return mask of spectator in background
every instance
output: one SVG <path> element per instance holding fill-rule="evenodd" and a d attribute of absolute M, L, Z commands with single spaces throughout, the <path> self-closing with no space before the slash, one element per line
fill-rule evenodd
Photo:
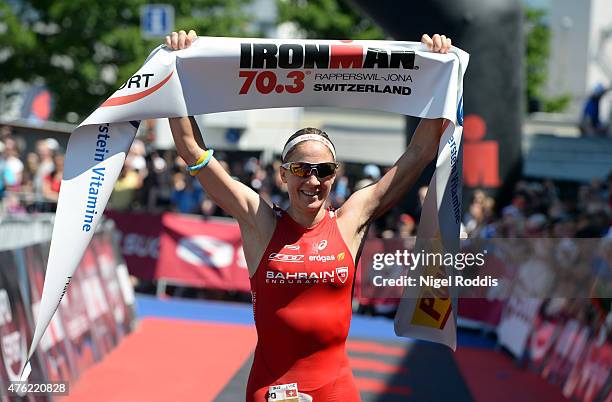
<path fill-rule="evenodd" d="M 355 188 L 356 191 L 365 187 L 371 184 L 380 179 L 381 173 L 380 168 L 373 164 L 369 164 L 364 167 L 363 171 L 364 177 L 356 183 Z"/>
<path fill-rule="evenodd" d="M 39 163 L 33 179 L 33 188 L 36 195 L 42 196 L 43 182 L 44 177 L 48 176 L 52 172 L 54 171 L 55 167 L 53 160 L 55 144 L 58 142 L 53 139 L 50 138 L 37 141 L 36 146 L 36 152 L 38 156 Z"/>
<path fill-rule="evenodd" d="M 54 157 L 54 168 L 52 172 L 43 178 L 43 184 L 42 193 L 46 200 L 53 202 L 55 204 L 58 200 L 61 183 L 64 171 L 64 155 L 60 154 L 56 154 Z M 55 205 L 50 209 L 55 211 Z"/>
<path fill-rule="evenodd" d="M 609 89 L 606 89 L 602 84 L 598 84 L 587 100 L 583 109 L 581 121 L 579 127 L 583 136 L 605 136 L 607 132 L 607 127 L 603 125 L 600 116 L 600 103 L 603 96 Z"/>
<path fill-rule="evenodd" d="M 20 191 L 22 181 L 24 166 L 23 162 L 20 159 L 20 154 L 17 143 L 13 137 L 4 138 L 4 152 L 3 152 L 5 164 L 5 183 L 8 190 L 15 191 Z"/>
<path fill-rule="evenodd" d="M 0 142 L 4 142 L 4 140 L 12 136 L 12 129 L 11 127 L 6 125 L 2 125 L 1 127 L 0 125 Z"/>
<path fill-rule="evenodd" d="M 3 206 L 2 202 L 4 197 L 5 187 L 6 189 L 5 180 L 5 176 L 6 166 L 4 158 L 4 151 L 5 147 L 4 143 L 1 139 L 0 142 L 0 214 L 1 216 L 3 210 Z"/>
<path fill-rule="evenodd" d="M 14 216 L 17 215 L 23 215 L 27 214 L 27 210 L 25 208 L 20 202 L 19 197 L 14 193 L 7 193 L 4 202 L 4 210 L 6 214 Z"/>
<path fill-rule="evenodd" d="M 399 220 L 400 224 L 398 232 L 399 236 L 403 239 L 405 239 L 416 235 L 416 223 L 414 219 L 411 215 L 405 213 L 400 215 Z"/>
<path fill-rule="evenodd" d="M 22 181 L 22 191 L 29 193 L 34 193 L 34 181 L 39 164 L 39 158 L 37 153 L 33 152 L 29 152 L 26 157 Z"/>
<path fill-rule="evenodd" d="M 339 208 L 346 200 L 350 194 L 349 187 L 349 182 L 348 178 L 344 173 L 344 165 L 340 165 L 337 171 L 336 176 L 336 180 L 330 194 L 329 201 L 334 208 Z"/>
<path fill-rule="evenodd" d="M 131 165 L 127 158 L 115 185 L 109 201 L 109 207 L 116 210 L 123 211 L 133 208 L 132 202 L 133 203 L 136 191 L 142 187 L 142 180 L 140 175 Z"/>
<path fill-rule="evenodd" d="M 200 213 L 202 205 L 204 201 L 204 192 L 199 182 L 181 171 L 174 174 L 174 190 L 171 196 L 171 202 L 176 212 L 188 214 L 193 214 Z M 209 212 L 208 207 L 206 212 Z"/>

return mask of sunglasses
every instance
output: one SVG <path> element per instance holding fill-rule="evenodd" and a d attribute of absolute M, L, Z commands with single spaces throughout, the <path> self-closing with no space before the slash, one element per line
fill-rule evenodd
<path fill-rule="evenodd" d="M 313 163 L 301 162 L 288 162 L 281 165 L 284 169 L 289 170 L 292 174 L 298 177 L 307 177 L 313 174 L 318 178 L 325 178 L 334 174 L 339 165 L 334 162 Z"/>

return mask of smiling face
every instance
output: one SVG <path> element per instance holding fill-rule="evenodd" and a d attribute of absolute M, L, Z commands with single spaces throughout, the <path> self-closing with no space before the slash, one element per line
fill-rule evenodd
<path fill-rule="evenodd" d="M 324 178 L 318 178 L 313 174 L 306 177 L 299 177 L 294 175 L 287 169 L 281 168 L 280 171 L 282 181 L 287 184 L 288 191 L 291 207 L 297 211 L 310 212 L 316 211 L 323 207 L 332 187 L 335 178 L 335 174 Z M 285 162 L 304 162 L 313 163 L 334 162 L 333 155 L 327 146 L 318 141 L 309 140 L 299 143 L 286 157 Z"/>

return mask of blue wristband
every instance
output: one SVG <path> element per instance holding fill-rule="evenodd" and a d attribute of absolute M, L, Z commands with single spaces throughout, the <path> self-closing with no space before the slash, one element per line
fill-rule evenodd
<path fill-rule="evenodd" d="M 214 149 L 210 148 L 206 152 L 204 159 L 195 165 L 186 167 L 188 172 L 189 172 L 191 176 L 194 176 L 198 174 L 201 169 L 207 166 L 211 159 L 214 153 Z"/>

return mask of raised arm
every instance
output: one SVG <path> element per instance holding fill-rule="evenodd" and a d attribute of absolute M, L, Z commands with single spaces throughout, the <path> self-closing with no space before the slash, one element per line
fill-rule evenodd
<path fill-rule="evenodd" d="M 444 119 L 422 119 L 415 132 L 409 145 L 404 153 L 387 173 L 377 182 L 354 193 L 338 211 L 338 217 L 341 228 L 346 237 L 351 239 L 351 247 L 356 250 L 368 225 L 394 205 L 410 190 L 426 166 L 435 158 L 441 136 L 447 123 Z M 435 35 L 431 38 L 427 35 L 423 35 L 422 42 L 431 50 L 435 52 L 446 53 L 451 46 L 451 40 L 443 35 Z"/>
<path fill-rule="evenodd" d="M 231 177 L 217 160 L 213 157 L 205 168 L 201 169 L 196 176 L 212 200 L 241 223 L 254 227 L 258 225 L 258 214 L 261 208 L 270 209 L 267 203 L 261 199 L 257 193 L 247 186 Z M 207 148 L 202 138 L 195 119 L 191 117 L 169 118 L 170 126 L 178 154 L 190 166 L 194 165 Z"/>
<path fill-rule="evenodd" d="M 343 221 L 351 222 L 351 232 L 356 233 L 361 232 L 370 223 L 396 204 L 412 187 L 427 165 L 435 158 L 441 135 L 445 126 L 444 119 L 422 119 L 416 130 L 408 147 L 404 153 L 391 168 L 379 181 L 354 193 L 338 211 L 338 217 Z"/>
<path fill-rule="evenodd" d="M 201 169 L 197 176 L 204 189 L 213 201 L 236 219 L 242 227 L 246 225 L 252 228 L 266 229 L 262 226 L 274 221 L 271 207 L 254 191 L 247 186 L 231 177 L 213 156 L 205 168 Z M 207 148 L 203 140 L 197 124 L 193 116 L 169 119 L 171 130 L 178 154 L 189 166 L 193 166 L 204 153 Z M 183 30 L 178 33 L 174 33 L 166 38 L 166 43 L 169 48 L 176 50 L 188 47 L 197 36 L 193 30 L 187 34 Z"/>

